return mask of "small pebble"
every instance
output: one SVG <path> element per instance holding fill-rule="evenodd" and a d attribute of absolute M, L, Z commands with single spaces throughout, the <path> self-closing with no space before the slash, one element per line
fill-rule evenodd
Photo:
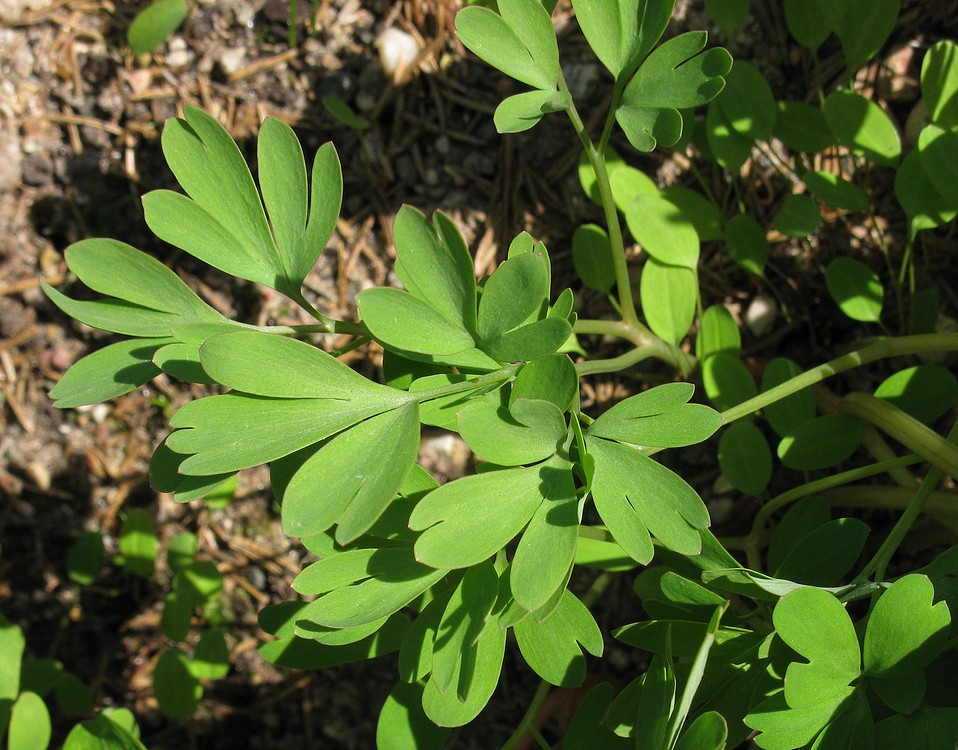
<path fill-rule="evenodd" d="M 380 63 L 384 72 L 398 84 L 405 82 L 408 73 L 421 52 L 421 48 L 418 41 L 408 33 L 397 28 L 389 28 L 378 37 L 376 44 L 379 53 Z"/>
<path fill-rule="evenodd" d="M 752 300 L 745 313 L 744 322 L 751 333 L 759 339 L 771 330 L 777 316 L 777 306 L 774 299 L 766 295 L 759 295 Z"/>

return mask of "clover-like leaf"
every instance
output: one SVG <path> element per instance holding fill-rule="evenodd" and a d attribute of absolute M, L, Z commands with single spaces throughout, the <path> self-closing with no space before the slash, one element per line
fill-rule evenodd
<path fill-rule="evenodd" d="M 850 692 L 849 684 L 861 675 L 861 651 L 854 627 L 842 604 L 831 594 L 817 588 L 800 588 L 787 594 L 778 602 L 773 612 L 773 621 L 776 631 L 785 643 L 808 661 L 807 663 L 794 662 L 788 666 L 785 678 L 785 698 L 791 708 L 808 708 L 827 703 L 837 706 Z"/>
<path fill-rule="evenodd" d="M 619 544 L 638 562 L 647 563 L 654 554 L 650 534 L 654 536 L 667 547 L 683 554 L 696 555 L 701 549 L 701 539 L 697 531 L 710 525 L 708 513 L 700 498 L 690 486 L 676 474 L 633 448 L 595 437 L 587 437 L 588 450 L 595 460 L 595 472 L 592 484 L 593 499 L 600 516 Z"/>
<path fill-rule="evenodd" d="M 416 505 L 409 519 L 409 527 L 421 533 L 415 545 L 417 559 L 427 565 L 444 569 L 469 567 L 489 558 L 501 549 L 523 529 L 543 500 L 543 485 L 549 478 L 547 463 L 531 467 L 517 467 L 464 477 L 448 483 L 431 492 Z"/>
<path fill-rule="evenodd" d="M 573 404 L 578 394 L 578 376 L 573 363 L 567 354 L 552 354 L 527 363 L 520 369 L 513 383 L 509 398 L 510 404 L 519 399 L 548 401 L 553 404 L 563 413 Z"/>
<path fill-rule="evenodd" d="M 688 403 L 695 389 L 690 383 L 671 383 L 655 387 L 620 402 L 598 417 L 587 431 L 587 435 L 648 447 L 680 447 L 704 441 L 721 426 L 721 415 L 705 405 Z"/>
<path fill-rule="evenodd" d="M 921 669 L 937 657 L 948 636 L 951 620 L 947 603 L 941 600 L 933 604 L 936 592 L 931 580 L 923 575 L 912 574 L 901 578 L 881 595 L 871 613 L 865 633 L 863 649 L 865 675 L 883 677 L 897 677 L 907 672 Z"/>
<path fill-rule="evenodd" d="M 476 399 L 458 411 L 457 418 L 458 431 L 476 455 L 483 460 L 505 466 L 528 464 L 543 460 L 555 453 L 566 434 L 566 425 L 559 408 L 549 401 L 525 399 L 517 399 L 510 404 L 507 390 L 501 390 Z"/>
<path fill-rule="evenodd" d="M 534 612 L 545 606 L 556 593 L 565 587 L 576 552 L 579 526 L 579 503 L 570 463 L 552 462 L 550 466 L 543 469 L 542 500 L 522 534 L 515 551 L 510 571 L 510 588 L 516 603 L 527 611 Z"/>
<path fill-rule="evenodd" d="M 457 34 L 464 45 L 478 57 L 509 76 L 538 89 L 555 90 L 559 76 L 559 59 L 557 43 L 550 16 L 538 0 L 504 0 L 498 4 L 499 14 L 480 6 L 466 7 L 457 14 L 455 22 Z"/>
<path fill-rule="evenodd" d="M 268 285 L 301 302 L 300 285 L 333 232 L 341 201 L 342 181 L 338 158 L 330 145 L 319 150 L 314 161 L 310 194 L 307 199 L 305 165 L 300 145 L 289 127 L 278 121 L 267 121 L 260 136 L 260 167 L 263 201 L 236 143 L 216 120 L 196 107 L 186 107 L 184 119 L 170 119 L 163 129 L 162 146 L 170 167 L 187 196 L 166 190 L 156 190 L 143 197 L 146 222 L 157 236 L 229 274 Z"/>
<path fill-rule="evenodd" d="M 612 0 L 608 3 L 597 5 L 587 0 L 577 0 L 573 5 L 579 25 L 595 54 L 617 80 L 623 72 L 628 76 L 651 50 L 662 35 L 672 15 L 674 0 Z"/>
<path fill-rule="evenodd" d="M 282 516 L 284 532 L 291 536 L 302 537 L 321 532 L 336 524 L 336 540 L 344 546 L 368 530 L 379 517 L 398 490 L 415 462 L 419 446 L 419 420 L 416 404 L 410 404 L 372 417 L 335 436 L 316 451 L 293 476 L 283 495 Z M 367 456 L 377 456 L 374 466 L 366 462 Z"/>
<path fill-rule="evenodd" d="M 586 675 L 586 662 L 579 644 L 595 656 L 602 656 L 603 642 L 602 634 L 589 609 L 569 591 L 564 591 L 558 606 L 552 614 L 542 622 L 538 622 L 532 617 L 526 617 L 514 626 L 513 630 L 521 653 L 526 662 L 540 677 L 554 685 L 565 687 L 574 687 L 582 684 Z"/>
<path fill-rule="evenodd" d="M 670 146 L 677 142 L 682 132 L 682 118 L 678 111 L 702 105 L 716 97 L 725 85 L 724 77 L 732 67 L 731 57 L 725 49 L 717 48 L 703 52 L 707 38 L 706 32 L 688 32 L 666 42 L 649 54 L 623 92 L 622 102 L 616 112 L 616 119 L 634 147 L 642 151 L 652 151 L 658 144 Z"/>

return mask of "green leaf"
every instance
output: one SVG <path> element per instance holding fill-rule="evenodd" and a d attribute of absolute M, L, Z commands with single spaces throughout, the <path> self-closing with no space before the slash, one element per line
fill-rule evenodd
<path fill-rule="evenodd" d="M 755 739 L 756 744 L 765 750 L 790 750 L 808 747 L 823 728 L 839 713 L 841 701 L 835 706 L 836 698 L 831 698 L 819 704 L 800 708 L 790 708 L 783 692 L 778 692 L 752 708 L 744 720 L 747 726 L 760 732 Z M 854 689 L 849 687 L 844 691 L 845 701 L 853 696 Z"/>
<path fill-rule="evenodd" d="M 458 431 L 475 454 L 482 460 L 504 466 L 515 466 L 544 460 L 555 453 L 566 436 L 566 425 L 561 411 L 552 403 L 547 401 L 518 399 L 508 404 L 508 393 L 504 388 L 483 397 L 475 399 L 457 412 Z"/>
<path fill-rule="evenodd" d="M 447 603 L 435 636 L 430 680 L 441 693 L 453 692 L 461 702 L 468 700 L 473 668 L 471 660 L 475 653 L 472 647 L 483 631 L 497 598 L 499 582 L 497 573 L 492 561 L 488 560 L 468 569 Z"/>
<path fill-rule="evenodd" d="M 808 534 L 831 520 L 831 514 L 828 506 L 821 498 L 811 497 L 802 500 L 791 507 L 774 527 L 768 546 L 767 568 L 773 571 L 777 570 L 785 559 Z"/>
<path fill-rule="evenodd" d="M 900 0 L 847 0 L 847 9 L 843 24 L 838 33 L 848 68 L 853 69 L 872 59 L 881 49 L 894 29 L 900 9 Z"/>
<path fill-rule="evenodd" d="M 919 134 L 917 148 L 925 173 L 937 191 L 951 209 L 958 208 L 958 152 L 958 134 L 931 124 L 923 128 Z"/>
<path fill-rule="evenodd" d="M 72 718 L 81 717 L 89 714 L 93 709 L 93 700 L 90 690 L 85 683 L 71 673 L 64 673 L 58 681 L 55 687 L 55 696 L 61 715 Z"/>
<path fill-rule="evenodd" d="M 604 229 L 594 224 L 586 224 L 577 228 L 574 233 L 572 243 L 573 260 L 577 274 L 585 285 L 602 292 L 608 293 L 615 284 L 615 272 L 610 241 Z"/>
<path fill-rule="evenodd" d="M 797 542 L 773 571 L 773 576 L 813 586 L 825 587 L 837 585 L 856 563 L 861 553 L 870 530 L 866 524 L 854 518 L 843 518 L 827 522 L 810 531 Z"/>
<path fill-rule="evenodd" d="M 336 524 L 336 541 L 341 544 L 347 544 L 366 532 L 379 517 L 401 486 L 416 460 L 419 444 L 419 429 L 418 408 L 413 404 L 374 416 L 335 436 L 321 447 L 295 474 L 284 492 L 282 508 L 282 525 L 285 533 L 294 537 L 308 536 L 325 530 Z M 374 465 L 367 464 L 370 456 L 377 457 Z"/>
<path fill-rule="evenodd" d="M 625 213 L 632 202 L 637 196 L 650 195 L 657 196 L 660 192 L 655 182 L 643 172 L 633 167 L 627 166 L 622 163 L 610 162 L 608 167 L 610 184 L 614 201 L 618 210 Z"/>
<path fill-rule="evenodd" d="M 931 121 L 943 128 L 954 129 L 958 124 L 958 46 L 951 40 L 942 40 L 931 46 L 925 54 L 920 74 L 922 97 L 928 109 Z"/>
<path fill-rule="evenodd" d="M 460 652 L 461 658 L 452 675 L 451 682 L 460 686 L 460 691 L 468 694 L 467 700 L 461 700 L 457 690 L 441 692 L 432 678 L 426 685 L 422 701 L 424 711 L 430 720 L 441 726 L 462 726 L 473 720 L 483 709 L 497 686 L 504 656 L 507 630 L 499 628 L 494 618 L 489 618 L 479 636 L 466 650 Z M 463 680 L 468 680 L 467 689 L 463 689 Z"/>
<path fill-rule="evenodd" d="M 223 633 L 216 630 L 207 630 L 202 633 L 189 663 L 190 672 L 197 680 L 215 680 L 224 678 L 229 673 L 230 663 L 230 653 Z"/>
<path fill-rule="evenodd" d="M 184 721 L 192 715 L 199 703 L 203 690 L 197 679 L 191 674 L 189 659 L 183 652 L 176 648 L 162 652 L 154 667 L 153 682 L 154 694 L 161 711 L 168 716 L 178 721 Z"/>
<path fill-rule="evenodd" d="M 771 478 L 772 468 L 771 452 L 767 441 L 761 431 L 751 421 L 739 421 L 731 425 L 722 435 L 719 443 L 718 454 L 719 465 L 723 473 L 734 488 L 754 496 L 761 495 Z"/>
<path fill-rule="evenodd" d="M 544 254 L 533 252 L 517 255 L 503 262 L 489 278 L 484 286 L 479 305 L 478 318 L 478 332 L 483 342 L 493 340 L 525 324 L 538 319 L 548 298 L 549 288 L 549 262 Z"/>
<path fill-rule="evenodd" d="M 859 155 L 880 166 L 896 166 L 901 150 L 901 144 L 897 129 L 888 114 L 877 104 L 852 91 L 840 90 L 833 93 L 826 98 L 823 109 L 826 122 L 839 141 L 851 150 L 853 154 Z"/>
<path fill-rule="evenodd" d="M 590 690 L 580 704 L 566 730 L 563 741 L 566 750 L 591 750 L 598 747 L 604 750 L 626 750 L 635 746 L 634 740 L 614 734 L 606 725 L 604 721 L 612 701 L 613 687 L 607 682 L 601 682 Z"/>
<path fill-rule="evenodd" d="M 170 339 L 132 339 L 112 344 L 81 359 L 72 365 L 50 392 L 50 397 L 54 399 L 54 405 L 59 408 L 69 408 L 102 402 L 127 393 L 143 385 L 161 372 L 152 362 L 152 357 L 159 347 L 171 341 Z"/>
<path fill-rule="evenodd" d="M 634 449 L 602 439 L 589 437 L 586 443 L 595 460 L 595 472 L 592 485 L 593 498 L 597 511 L 617 542 L 638 562 L 647 563 L 653 555 L 650 533 L 668 548 L 685 555 L 697 555 L 701 549 L 701 540 L 696 530 L 709 526 L 709 515 L 700 498 L 690 486 L 670 470 Z"/>
<path fill-rule="evenodd" d="M 132 336 L 153 337 L 164 337 L 169 335 L 171 329 L 183 322 L 182 318 L 172 314 L 145 308 L 119 300 L 76 301 L 68 297 L 41 281 L 41 287 L 48 298 L 63 312 L 82 323 L 98 329 Z"/>
<path fill-rule="evenodd" d="M 509 399 L 510 405 L 519 399 L 547 401 L 557 406 L 563 414 L 574 403 L 578 393 L 578 375 L 569 356 L 565 354 L 551 354 L 527 363 L 522 366 L 513 382 Z"/>
<path fill-rule="evenodd" d="M 203 321 L 214 322 L 224 321 L 223 316 L 200 299 L 175 273 L 153 257 L 129 245 L 115 240 L 98 238 L 80 241 L 70 246 L 65 254 L 68 267 L 90 289 L 143 308 L 175 316 L 178 320 L 174 325 Z M 170 335 L 168 330 L 162 335 Z"/>
<path fill-rule="evenodd" d="M 368 129 L 371 123 L 368 119 L 357 114 L 347 102 L 336 96 L 328 95 L 322 97 L 320 101 L 325 110 L 343 125 L 357 131 L 362 131 Z"/>
<path fill-rule="evenodd" d="M 848 694 L 848 684 L 861 675 L 861 653 L 855 629 L 843 606 L 833 595 L 816 588 L 801 588 L 787 594 L 778 602 L 773 612 L 773 622 L 778 635 L 790 647 L 806 659 L 809 663 L 793 662 L 788 667 L 785 680 L 785 697 L 791 708 L 807 708 L 827 703 L 837 706 Z"/>
<path fill-rule="evenodd" d="M 21 677 L 20 692 L 33 692 L 45 699 L 54 689 L 57 683 L 64 674 L 63 664 L 57 660 L 46 658 L 29 658 L 23 661 L 21 668 Z M 0 725 L 4 724 L 0 720 Z"/>
<path fill-rule="evenodd" d="M 707 146 L 716 162 L 733 173 L 738 173 L 752 154 L 753 140 L 737 132 L 729 121 L 716 100 L 708 108 L 705 121 L 705 126 Z"/>
<path fill-rule="evenodd" d="M 397 257 L 396 272 L 407 290 L 414 296 L 433 307 L 444 318 L 471 334 L 476 332 L 476 284 L 472 260 L 461 234 L 448 216 L 438 211 L 433 215 L 432 225 L 420 211 L 404 205 L 398 213 L 393 228 Z"/>
<path fill-rule="evenodd" d="M 384 345 L 401 351 L 418 353 L 436 356 L 453 355 L 473 348 L 475 343 L 471 334 L 458 323 L 446 318 L 432 305 L 409 293 L 393 288 L 379 287 L 365 290 L 356 296 L 356 300 L 362 319 L 374 337 Z"/>
<path fill-rule="evenodd" d="M 591 436 L 600 437 L 646 447 L 680 447 L 704 441 L 721 426 L 721 417 L 715 411 L 704 405 L 688 403 L 695 389 L 690 383 L 670 383 L 655 387 L 621 401 L 598 417 L 586 432 Z"/>
<path fill-rule="evenodd" d="M 18 697 L 11 710 L 8 731 L 7 750 L 44 750 L 48 745 L 52 735 L 52 728 L 49 713 L 43 699 L 34 693 L 30 692 L 24 692 Z"/>
<path fill-rule="evenodd" d="M 716 711 L 708 711 L 697 716 L 681 735 L 674 750 L 724 750 L 728 736 L 728 726 L 724 717 Z"/>
<path fill-rule="evenodd" d="M 547 462 L 530 468 L 512 468 L 464 477 L 448 483 L 431 492 L 416 505 L 409 519 L 409 527 L 415 531 L 422 531 L 415 544 L 417 560 L 437 568 L 460 568 L 478 564 L 501 549 L 523 529 L 543 500 L 544 492 L 551 492 L 550 478 L 555 472 Z"/>
<path fill-rule="evenodd" d="M 513 557 L 510 574 L 510 587 L 516 603 L 530 612 L 538 610 L 549 602 L 559 589 L 565 586 L 576 553 L 579 523 L 579 502 L 570 465 L 544 470 L 542 501 L 523 532 Z"/>
<path fill-rule="evenodd" d="M 189 6 L 185 0 L 156 0 L 137 14 L 127 29 L 127 41 L 134 54 L 138 55 L 149 54 L 170 37 L 182 23 L 188 12 Z"/>
<path fill-rule="evenodd" d="M 537 0 L 503 0 L 498 3 L 499 15 L 486 8 L 475 6 L 465 8 L 457 14 L 455 21 L 457 35 L 464 45 L 478 57 L 509 76 L 538 89 L 555 90 L 559 75 L 559 62 L 558 49 L 550 15 Z"/>
<path fill-rule="evenodd" d="M 948 637 L 951 619 L 947 604 L 944 600 L 933 604 L 936 594 L 934 587 L 926 575 L 906 575 L 897 581 L 880 596 L 871 613 L 865 633 L 863 652 L 865 674 L 871 676 L 898 677 L 907 672 L 922 669 L 938 656 Z"/>
<path fill-rule="evenodd" d="M 198 560 L 193 562 L 186 568 L 175 575 L 173 583 L 175 592 L 188 598 L 196 608 L 201 608 L 218 599 L 223 589 L 223 576 L 212 561 L 204 560 Z"/>
<path fill-rule="evenodd" d="M 656 194 L 639 195 L 631 201 L 625 213 L 627 224 L 634 238 L 650 256 L 661 263 L 676 266 L 682 266 L 692 270 L 696 269 L 699 256 L 699 237 L 693 226 L 675 204 Z"/>
<path fill-rule="evenodd" d="M 821 225 L 821 216 L 819 208 L 813 199 L 803 194 L 792 194 L 787 196 L 775 218 L 773 226 L 779 231 L 787 236 L 802 238 L 814 234 Z"/>
<path fill-rule="evenodd" d="M 66 562 L 68 575 L 71 580 L 81 585 L 91 585 L 97 578 L 105 562 L 105 554 L 102 535 L 98 532 L 90 531 L 82 534 L 71 547 L 68 553 Z"/>
<path fill-rule="evenodd" d="M 774 431 L 780 436 L 794 432 L 800 425 L 812 419 L 816 412 L 815 399 L 810 389 L 806 388 L 777 400 L 763 407 L 763 414 Z M 764 393 L 802 373 L 797 364 L 786 358 L 777 358 L 768 363 L 762 377 L 760 392 Z"/>
<path fill-rule="evenodd" d="M 779 444 L 777 453 L 783 464 L 790 468 L 802 470 L 811 470 L 835 466 L 850 457 L 859 446 L 867 428 L 866 422 L 840 414 L 830 414 L 816 417 L 803 423 L 792 432 L 784 437 Z"/>
<path fill-rule="evenodd" d="M 634 731 L 636 738 L 636 746 L 654 748 L 670 746 L 669 725 L 675 707 L 677 687 L 670 652 L 654 655 L 648 669 L 641 679 L 641 687 L 638 694 L 638 703 Z"/>
<path fill-rule="evenodd" d="M 913 237 L 918 231 L 938 227 L 951 221 L 958 212 L 958 207 L 951 205 L 944 199 L 930 179 L 919 152 L 915 150 L 908 153 L 896 171 L 894 187 L 895 195 L 909 219 L 909 234 Z"/>
<path fill-rule="evenodd" d="M 377 747 L 395 750 L 440 750 L 451 732 L 450 727 L 439 727 L 427 717 L 422 707 L 423 686 L 399 681 L 393 688 L 379 713 L 376 738 Z"/>
<path fill-rule="evenodd" d="M 958 382 L 953 374 L 946 368 L 938 365 L 920 365 L 901 370 L 890 376 L 876 388 L 874 395 L 891 403 L 922 422 L 931 422 L 948 411 L 958 399 Z"/>
<path fill-rule="evenodd" d="M 160 621 L 160 628 L 163 635 L 175 642 L 185 641 L 189 634 L 192 622 L 193 608 L 192 599 L 187 595 L 173 591 L 167 594 L 164 600 Z"/>
<path fill-rule="evenodd" d="M 823 23 L 816 3 L 808 0 L 784 0 L 783 8 L 787 27 L 792 36 L 801 44 L 815 53 L 832 31 L 827 24 Z"/>
<path fill-rule="evenodd" d="M 299 141 L 291 128 L 277 118 L 267 118 L 262 125 L 257 144 L 258 175 L 264 202 L 286 278 L 280 289 L 293 298 L 298 297 L 301 285 L 331 237 L 341 206 L 343 189 L 340 163 L 334 147 L 328 142 L 318 150 L 314 158 L 311 180 L 311 191 L 307 193 L 307 175 L 304 157 Z"/>
<path fill-rule="evenodd" d="M 692 224 L 698 235 L 700 242 L 704 242 L 722 238 L 723 233 L 719 211 L 715 204 L 699 192 L 679 185 L 673 185 L 663 188 L 660 192 L 661 197 L 675 205 L 683 216 Z"/>
<path fill-rule="evenodd" d="M 695 271 L 687 267 L 670 265 L 659 262 L 656 258 L 650 257 L 643 267 L 640 285 L 640 295 L 643 311 L 649 326 L 655 334 L 672 344 L 678 345 L 688 332 L 694 319 L 698 294 L 697 276 Z"/>
<path fill-rule="evenodd" d="M 214 118 L 194 106 L 184 109 L 185 119 L 169 119 L 163 128 L 162 141 L 164 155 L 177 180 L 189 197 L 164 190 L 154 191 L 143 196 L 146 223 L 158 237 L 229 274 L 277 288 L 285 275 L 258 192 L 248 168 L 236 144 Z"/>
<path fill-rule="evenodd" d="M 657 144 L 673 146 L 682 135 L 683 120 L 678 110 L 699 106 L 713 99 L 725 85 L 723 77 L 731 68 L 731 58 L 723 48 L 716 48 L 703 53 L 707 37 L 706 32 L 688 32 L 663 43 L 647 57 L 623 92 L 622 101 L 615 114 L 617 121 L 634 147 L 641 151 L 652 151 Z"/>
<path fill-rule="evenodd" d="M 63 750 L 146 750 L 145 746 L 128 729 L 106 714 L 106 708 L 104 713 L 74 726 L 66 738 Z"/>
<path fill-rule="evenodd" d="M 764 229 L 752 218 L 744 214 L 740 214 L 730 218 L 726 226 L 725 238 L 730 254 L 737 264 L 747 271 L 759 276 L 763 276 L 770 249 L 768 240 Z"/>
<path fill-rule="evenodd" d="M 716 304 L 706 309 L 701 318 L 696 343 L 696 355 L 699 359 L 703 360 L 715 353 L 723 352 L 737 357 L 741 349 L 741 337 L 738 325 L 731 313 L 724 305 Z"/>
<path fill-rule="evenodd" d="M 711 19 L 725 30 L 727 36 L 731 38 L 748 16 L 751 5 L 751 0 L 705 0 L 706 11 Z"/>
<path fill-rule="evenodd" d="M 198 546 L 198 540 L 195 534 L 188 532 L 182 532 L 172 539 L 169 543 L 167 549 L 167 563 L 172 571 L 176 573 L 188 567 L 194 561 Z"/>
<path fill-rule="evenodd" d="M 498 133 L 514 133 L 523 132 L 535 126 L 541 118 L 547 114 L 568 109 L 573 102 L 570 94 L 552 89 L 543 91 L 537 89 L 507 97 L 497 106 L 494 115 L 494 123 Z"/>
<path fill-rule="evenodd" d="M 831 296 L 846 316 L 854 320 L 865 322 L 876 322 L 880 320 L 883 303 L 883 287 L 878 275 L 861 262 L 851 258 L 839 257 L 832 260 L 825 270 L 826 285 Z"/>
<path fill-rule="evenodd" d="M 154 569 L 158 542 L 155 533 L 152 519 L 147 511 L 141 508 L 133 508 L 128 511 L 121 527 L 119 539 L 119 551 L 123 559 L 124 566 L 132 573 L 147 578 L 151 577 Z"/>
<path fill-rule="evenodd" d="M 720 411 L 725 411 L 756 396 L 758 391 L 752 375 L 738 357 L 724 352 L 718 352 L 706 359 L 702 365 L 702 378 L 707 395 L 716 409 Z"/>
<path fill-rule="evenodd" d="M 822 111 L 803 102 L 782 100 L 777 102 L 778 113 L 773 134 L 792 150 L 812 154 L 826 149 L 836 144 L 836 138 L 830 128 Z M 808 6 L 807 0 L 796 0 L 804 6 Z"/>
<path fill-rule="evenodd" d="M 760 72 L 748 62 L 738 59 L 733 64 L 726 78 L 726 85 L 715 101 L 734 132 L 751 141 L 768 140 L 772 135 L 778 114 L 775 99 L 768 84 Z"/>
<path fill-rule="evenodd" d="M 533 617 L 526 617 L 514 626 L 513 630 L 521 653 L 526 662 L 538 675 L 551 684 L 563 687 L 575 687 L 582 684 L 586 675 L 586 661 L 580 649 L 579 644 L 595 656 L 601 656 L 603 651 L 603 639 L 601 631 L 588 608 L 569 591 L 564 591 L 557 608 L 548 618 L 539 623 Z"/>
<path fill-rule="evenodd" d="M 514 329 L 495 338 L 489 339 L 482 343 L 482 349 L 491 357 L 500 362 L 525 362 L 553 354 L 568 341 L 572 334 L 572 327 L 568 319 L 549 317 Z"/>
<path fill-rule="evenodd" d="M 155 450 L 150 462 L 149 479 L 151 485 L 157 492 L 172 492 L 177 502 L 187 502 L 205 497 L 235 477 L 235 472 L 216 474 L 209 476 L 188 476 L 179 473 L 179 469 L 187 455 L 172 452 L 164 441 Z"/>
<path fill-rule="evenodd" d="M 868 197 L 858 186 L 834 173 L 819 171 L 811 171 L 803 174 L 803 180 L 810 193 L 823 202 L 833 207 L 855 212 L 867 210 L 870 204 Z"/>
<path fill-rule="evenodd" d="M 875 725 L 875 733 L 878 750 L 893 750 L 906 747 L 918 750 L 952 750 L 953 737 L 958 736 L 958 708 L 953 707 L 939 708 L 924 705 L 908 716 L 897 714 L 886 718 Z"/>
<path fill-rule="evenodd" d="M 573 5 L 578 23 L 591 48 L 602 63 L 617 80 L 623 73 L 629 76 L 635 68 L 650 52 L 665 30 L 672 14 L 674 0 L 651 2 L 647 0 L 612 0 L 608 3 L 599 5 L 587 0 L 576 0 Z"/>
<path fill-rule="evenodd" d="M 331 628 L 345 628 L 356 627 L 376 621 L 402 609 L 445 576 L 448 571 L 434 569 L 419 562 L 408 547 L 361 549 L 338 552 L 304 569 L 294 582 L 294 589 L 303 594 L 325 594 L 302 610 L 298 618 Z"/>

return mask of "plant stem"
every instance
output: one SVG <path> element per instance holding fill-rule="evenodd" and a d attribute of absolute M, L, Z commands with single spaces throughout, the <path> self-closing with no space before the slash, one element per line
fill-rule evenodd
<path fill-rule="evenodd" d="M 860 349 L 827 362 L 803 373 L 722 413 L 723 421 L 727 424 L 758 411 L 766 406 L 836 374 L 885 358 L 929 352 L 958 351 L 958 334 L 948 333 L 883 338 Z"/>
<path fill-rule="evenodd" d="M 695 358 L 675 347 L 671 346 L 651 333 L 640 323 L 637 327 L 624 320 L 617 321 L 578 319 L 573 329 L 576 334 L 591 335 L 609 335 L 628 340 L 645 353 L 632 362 L 610 369 L 598 367 L 593 371 L 587 366 L 581 374 L 594 374 L 598 372 L 618 371 L 647 357 L 654 357 L 668 363 L 686 375 L 695 367 Z M 610 363 L 633 354 L 628 353 L 620 358 L 603 361 Z M 589 365 L 593 363 L 579 363 L 585 365 Z"/>
<path fill-rule="evenodd" d="M 883 580 L 887 566 L 895 552 L 921 513 L 927 501 L 944 474 L 940 468 L 932 467 L 926 476 L 924 481 L 895 525 L 878 550 L 856 579 L 858 583 L 868 580 L 873 574 L 876 581 Z M 950 443 L 954 444 L 958 435 L 958 421 L 952 427 L 947 438 Z"/>
<path fill-rule="evenodd" d="M 483 388 L 505 382 L 515 377 L 519 364 L 505 366 L 498 370 L 483 375 L 478 378 L 435 388 L 419 392 L 410 392 L 418 403 L 441 397 Z"/>
<path fill-rule="evenodd" d="M 512 734 L 502 746 L 500 750 L 514 750 L 525 736 L 535 725 L 535 721 L 541 708 L 548 696 L 551 687 L 550 683 L 543 680 L 540 683 L 521 721 Z"/>
<path fill-rule="evenodd" d="M 596 148 L 588 134 L 582 120 L 573 103 L 567 110 L 569 118 L 595 174 L 607 225 L 615 273 L 619 304 L 624 321 L 632 326 L 637 330 L 645 328 L 638 320 L 624 248 L 623 238 L 613 197 L 604 155 Z M 560 73 L 559 89 L 568 92 L 568 86 Z"/>

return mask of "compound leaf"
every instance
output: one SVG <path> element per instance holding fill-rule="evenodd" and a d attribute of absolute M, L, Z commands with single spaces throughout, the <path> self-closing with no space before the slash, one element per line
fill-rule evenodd
<path fill-rule="evenodd" d="M 671 383 L 655 387 L 624 400 L 599 416 L 586 432 L 590 435 L 646 447 L 679 447 L 701 442 L 711 436 L 721 426 L 721 416 L 708 406 L 688 403 L 692 396 L 695 387 L 688 383 Z"/>
<path fill-rule="evenodd" d="M 549 617 L 540 623 L 534 617 L 526 617 L 516 624 L 513 629 L 521 653 L 528 665 L 543 679 L 552 684 L 563 687 L 575 687 L 582 684 L 586 675 L 586 661 L 579 644 L 595 656 L 601 656 L 604 644 L 602 634 L 589 609 L 568 590 L 564 591 L 557 607 Z"/>
<path fill-rule="evenodd" d="M 951 620 L 947 603 L 942 601 L 932 604 L 937 594 L 929 578 L 923 575 L 911 574 L 898 580 L 880 596 L 871 613 L 865 633 L 863 653 L 865 675 L 882 677 L 898 677 L 907 672 L 921 669 L 937 657 L 948 636 Z"/>
<path fill-rule="evenodd" d="M 682 554 L 695 555 L 701 551 L 701 539 L 697 531 L 709 526 L 708 512 L 698 495 L 685 481 L 665 467 L 631 447 L 588 436 L 587 443 L 589 451 L 596 461 L 592 485 L 593 500 L 600 516 L 619 544 L 638 562 L 647 563 L 653 555 L 650 533 L 667 547 Z"/>
<path fill-rule="evenodd" d="M 562 413 L 552 402 L 538 400 L 518 399 L 508 404 L 508 390 L 501 390 L 473 400 L 457 413 L 458 431 L 475 454 L 484 461 L 505 466 L 528 464 L 543 460 L 555 453 L 566 434 L 566 425 Z"/>
<path fill-rule="evenodd" d="M 443 485 L 420 500 L 410 516 L 409 527 L 415 531 L 422 531 L 415 544 L 417 560 L 437 568 L 460 568 L 474 565 L 490 557 L 502 548 L 522 530 L 543 500 L 543 483 L 547 478 L 544 472 L 551 471 L 549 463 L 531 467 L 509 468 L 461 478 Z"/>
<path fill-rule="evenodd" d="M 327 442 L 302 465 L 285 489 L 282 506 L 283 531 L 294 538 L 320 533 L 337 523 L 335 538 L 343 546 L 359 537 L 377 520 L 400 487 L 415 462 L 419 446 L 419 428 L 418 409 L 414 403 L 372 417 L 340 433 Z M 370 456 L 376 456 L 375 465 L 369 463 Z"/>
<path fill-rule="evenodd" d="M 485 283 L 479 305 L 478 318 L 478 332 L 483 342 L 494 340 L 526 323 L 536 320 L 547 302 L 549 290 L 549 263 L 544 253 L 530 252 L 513 256 L 501 264 Z"/>
<path fill-rule="evenodd" d="M 412 352 L 435 356 L 453 355 L 473 348 L 475 344 L 472 334 L 459 322 L 447 317 L 433 305 L 408 292 L 387 287 L 365 289 L 357 295 L 356 302 L 363 320 L 373 337 L 385 346 L 405 352 Z"/>

